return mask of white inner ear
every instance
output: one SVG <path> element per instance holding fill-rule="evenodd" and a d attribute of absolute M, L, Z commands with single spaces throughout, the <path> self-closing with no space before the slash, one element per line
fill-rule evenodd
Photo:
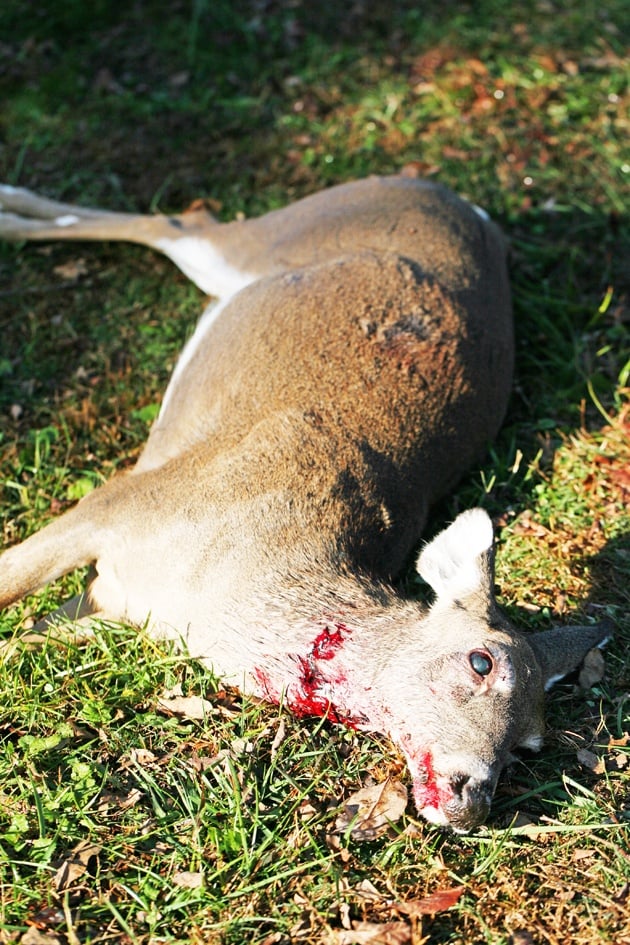
<path fill-rule="evenodd" d="M 487 513 L 478 507 L 460 514 L 452 524 L 422 549 L 418 558 L 416 567 L 422 578 L 430 584 L 440 599 L 453 600 L 466 596 L 478 590 L 485 581 L 480 559 L 482 554 L 492 549 L 493 537 L 493 530 L 491 521 Z"/>

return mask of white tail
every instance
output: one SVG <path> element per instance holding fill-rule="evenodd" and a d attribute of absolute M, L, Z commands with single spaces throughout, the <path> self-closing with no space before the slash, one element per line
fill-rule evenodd
<path fill-rule="evenodd" d="M 55 203 L 16 188 L 0 188 L 0 236 L 9 239 L 116 239 L 140 242 L 163 252 L 218 302 L 205 311 L 176 368 L 148 442 L 134 470 L 115 478 L 56 521 L 0 558 L 0 607 L 80 565 L 93 563 L 96 575 L 88 590 L 93 612 L 149 627 L 153 633 L 183 639 L 188 651 L 249 692 L 285 702 L 300 714 L 313 714 L 391 735 L 408 758 L 418 809 L 430 820 L 467 830 L 485 818 L 500 770 L 514 746 L 541 744 L 544 682 L 571 670 L 606 634 L 599 626 L 525 637 L 509 626 L 493 599 L 492 528 L 484 512 L 467 512 L 422 552 L 418 567 L 438 594 L 430 610 L 397 594 L 387 582 L 399 571 L 420 536 L 430 504 L 449 489 L 490 441 L 501 423 L 510 389 L 513 354 L 511 311 L 503 239 L 485 216 L 437 184 L 400 178 L 372 178 L 322 192 L 258 219 L 219 224 L 201 207 L 174 217 L 116 214 Z"/>

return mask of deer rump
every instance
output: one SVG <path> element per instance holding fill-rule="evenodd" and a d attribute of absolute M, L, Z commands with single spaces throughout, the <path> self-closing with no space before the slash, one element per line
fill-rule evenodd
<path fill-rule="evenodd" d="M 545 685 L 572 670 L 609 632 L 603 626 L 566 629 L 525 637 L 509 624 L 493 598 L 492 525 L 482 510 L 466 512 L 422 551 L 417 566 L 437 594 L 430 609 L 401 595 L 391 585 L 419 538 L 430 504 L 447 491 L 487 446 L 503 419 L 511 383 L 514 339 L 503 238 L 487 218 L 437 184 L 395 178 L 371 179 L 322 192 L 259 219 L 226 224 L 193 215 L 133 218 L 53 204 L 22 191 L 0 190 L 7 238 L 125 238 L 157 247 L 217 296 L 181 356 L 145 448 L 133 470 L 108 482 L 46 528 L 0 557 L 0 606 L 11 602 L 73 568 L 90 563 L 95 571 L 82 612 L 148 626 L 149 632 L 182 640 L 187 650 L 244 690 L 288 705 L 301 715 L 321 715 L 356 728 L 386 733 L 407 756 L 417 809 L 431 821 L 467 831 L 485 819 L 501 768 L 518 745 L 537 748 L 543 739 L 542 702 Z"/>

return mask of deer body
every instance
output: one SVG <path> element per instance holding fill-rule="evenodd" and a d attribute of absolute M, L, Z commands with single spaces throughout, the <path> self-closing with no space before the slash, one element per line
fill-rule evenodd
<path fill-rule="evenodd" d="M 408 758 L 417 806 L 428 819 L 466 830 L 484 818 L 501 768 L 515 745 L 539 746 L 542 735 L 542 695 L 546 678 L 566 672 L 606 635 L 602 627 L 575 628 L 569 638 L 524 637 L 508 625 L 494 601 L 492 586 L 492 527 L 480 509 L 464 514 L 421 553 L 418 566 L 438 595 L 430 610 L 396 593 L 388 582 L 400 570 L 422 531 L 429 506 L 450 488 L 494 436 L 502 420 L 511 384 L 513 353 L 511 310 L 503 241 L 497 229 L 476 210 L 436 184 L 396 178 L 373 178 L 332 189 L 256 219 L 219 225 L 200 208 L 177 217 L 137 217 L 61 205 L 12 188 L 0 188 L 0 235 L 13 239 L 124 239 L 144 243 L 164 252 L 219 301 L 206 310 L 175 371 L 147 443 L 134 469 L 97 490 L 60 518 L 0 558 L 0 607 L 80 565 L 95 565 L 88 608 L 98 615 L 144 625 L 157 635 L 174 637 L 229 681 L 264 698 L 285 702 L 300 715 L 312 714 L 391 736 Z"/>

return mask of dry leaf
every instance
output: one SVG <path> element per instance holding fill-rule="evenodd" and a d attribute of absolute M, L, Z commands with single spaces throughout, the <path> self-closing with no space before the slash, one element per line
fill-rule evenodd
<path fill-rule="evenodd" d="M 34 927 L 30 927 L 22 936 L 19 941 L 21 945 L 61 945 L 61 938 L 51 931 L 43 932 Z"/>
<path fill-rule="evenodd" d="M 195 771 L 199 772 L 203 772 L 213 767 L 216 762 L 216 757 L 193 755 L 189 762 Z"/>
<path fill-rule="evenodd" d="M 124 810 L 129 809 L 135 806 L 141 801 L 143 794 L 137 787 L 125 794 L 114 792 L 104 791 L 98 799 L 97 809 L 100 814 L 105 814 L 112 808 L 115 810 Z"/>
<path fill-rule="evenodd" d="M 286 938 L 283 933 L 279 932 L 272 932 L 263 939 L 258 945 L 277 945 L 281 942 L 286 942 Z"/>
<path fill-rule="evenodd" d="M 516 520 L 513 525 L 513 532 L 518 535 L 532 535 L 537 538 L 544 538 L 549 534 L 549 530 L 540 523 L 535 520 L 530 510 L 525 510 Z"/>
<path fill-rule="evenodd" d="M 80 878 L 88 871 L 91 860 L 100 854 L 102 846 L 82 840 L 73 850 L 57 870 L 53 882 L 55 889 L 59 893 L 75 885 Z"/>
<path fill-rule="evenodd" d="M 352 929 L 336 930 L 332 931 L 329 940 L 332 945 L 408 945 L 411 941 L 411 928 L 403 921 L 383 923 L 354 922 Z"/>
<path fill-rule="evenodd" d="M 431 915 L 441 912 L 446 911 L 455 905 L 465 891 L 465 886 L 459 886 L 441 890 L 437 890 L 428 896 L 420 899 L 394 903 L 394 908 L 398 911 L 410 916 Z"/>
<path fill-rule="evenodd" d="M 74 281 L 78 280 L 81 276 L 85 276 L 88 272 L 88 268 L 83 258 L 79 258 L 57 266 L 53 268 L 54 273 L 62 278 Z"/>
<path fill-rule="evenodd" d="M 177 886 L 192 889 L 200 888 L 203 884 L 203 872 L 185 871 L 176 872 L 172 877 L 172 882 Z"/>
<path fill-rule="evenodd" d="M 118 800 L 118 805 L 121 810 L 127 810 L 137 805 L 142 800 L 142 793 L 139 788 L 134 788 Z"/>
<path fill-rule="evenodd" d="M 577 757 L 578 761 L 582 766 L 587 768 L 595 774 L 601 774 L 605 773 L 605 764 L 595 753 L 590 751 L 587 749 L 579 749 L 577 752 Z"/>
<path fill-rule="evenodd" d="M 271 746 L 271 756 L 273 759 L 285 738 L 286 732 L 286 728 L 284 718 L 281 718 L 279 722 L 278 727 Z"/>
<path fill-rule="evenodd" d="M 368 879 L 364 879 L 352 888 L 352 892 L 361 898 L 371 901 L 380 901 L 384 898 L 372 883 Z"/>
<path fill-rule="evenodd" d="M 136 763 L 141 766 L 146 766 L 153 763 L 157 760 L 157 756 L 154 753 L 147 749 L 141 748 L 137 749 L 133 748 L 130 751 L 129 756 L 131 761 Z"/>
<path fill-rule="evenodd" d="M 215 711 L 213 704 L 197 695 L 184 696 L 179 685 L 170 690 L 165 690 L 162 696 L 158 699 L 157 710 L 167 714 L 195 720 L 203 720 Z"/>
<path fill-rule="evenodd" d="M 526 813 L 518 810 L 510 825 L 512 830 L 516 828 L 523 828 L 535 826 L 537 822 L 532 817 Z"/>
<path fill-rule="evenodd" d="M 589 651 L 585 657 L 579 675 L 579 686 L 587 690 L 602 680 L 604 676 L 605 666 L 605 661 L 602 651 L 596 648 Z"/>
<path fill-rule="evenodd" d="M 350 835 L 357 840 L 371 840 L 381 835 L 403 815 L 407 804 L 407 788 L 399 781 L 388 779 L 383 782 L 362 789 L 350 796 L 344 803 L 335 821 L 335 832 L 343 833 L 350 828 Z"/>
<path fill-rule="evenodd" d="M 607 747 L 611 748 L 616 747 L 623 747 L 627 746 L 630 742 L 630 734 L 624 732 L 621 738 L 617 739 L 610 737 Z"/>
<path fill-rule="evenodd" d="M 593 859 L 596 854 L 596 850 L 590 848 L 585 849 L 578 849 L 573 852 L 572 856 L 572 860 L 574 863 L 579 862 L 586 859 Z"/>

